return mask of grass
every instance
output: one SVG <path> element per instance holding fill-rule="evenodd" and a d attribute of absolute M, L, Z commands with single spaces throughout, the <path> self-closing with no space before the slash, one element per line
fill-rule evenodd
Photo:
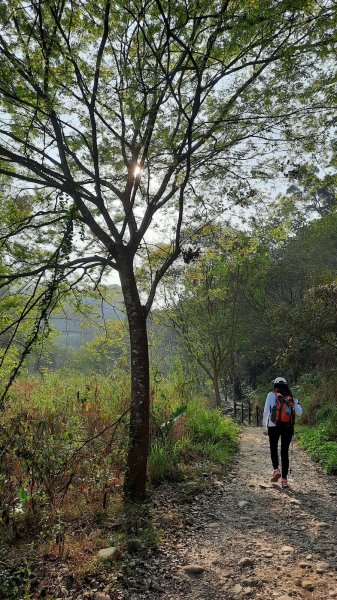
<path fill-rule="evenodd" d="M 321 423 L 315 427 L 303 426 L 296 426 L 296 435 L 299 443 L 308 453 L 314 461 L 320 463 L 324 470 L 329 474 L 337 474 L 337 441 L 331 441 L 330 436 L 329 426 L 325 423 Z"/>
<path fill-rule="evenodd" d="M 180 420 L 173 424 L 170 434 L 165 440 L 155 439 L 152 444 L 149 459 L 149 477 L 152 482 L 157 483 L 169 479 L 177 479 L 179 475 L 179 465 L 185 462 L 192 462 L 198 460 L 208 460 L 225 468 L 229 465 L 238 447 L 239 427 L 230 419 L 222 416 L 219 410 L 206 408 L 203 401 L 199 399 L 188 404 L 186 413 L 183 414 Z"/>
<path fill-rule="evenodd" d="M 300 382 L 297 395 L 301 399 L 304 410 L 303 420 L 301 418 L 301 425 L 296 425 L 296 432 L 299 444 L 306 450 L 313 460 L 321 464 L 324 470 L 330 474 L 337 474 L 337 407 L 335 403 L 333 391 L 337 385 L 337 373 L 332 371 L 329 375 L 325 374 L 325 376 L 319 373 L 313 373 L 303 376 Z"/>
<path fill-rule="evenodd" d="M 120 382 L 101 376 L 89 378 L 84 375 L 63 371 L 58 373 L 46 373 L 42 376 L 21 377 L 14 384 L 9 403 L 1 414 L 0 441 L 0 454 L 5 457 L 0 470 L 0 559 L 24 563 L 23 557 L 33 555 L 44 565 L 41 572 L 32 559 L 32 569 L 38 569 L 42 579 L 52 579 L 55 561 L 62 560 L 79 581 L 103 568 L 95 559 L 98 550 L 109 545 L 117 545 L 125 549 L 129 537 L 140 539 L 142 549 L 157 547 L 161 540 L 161 533 L 151 522 L 146 507 L 130 507 L 123 505 L 122 487 L 128 438 L 127 416 L 116 430 L 107 427 L 123 413 L 130 403 L 129 390 L 123 377 Z M 148 463 L 148 477 L 151 482 L 160 483 L 166 480 L 189 482 L 204 461 L 215 463 L 222 469 L 228 466 L 238 446 L 239 427 L 217 410 L 209 410 L 202 399 L 191 400 L 190 386 L 186 398 L 182 393 L 181 374 L 170 383 L 165 380 L 156 384 L 152 392 L 151 448 Z M 13 597 L 8 593 L 8 598 L 30 598 L 29 576 L 25 574 L 15 584 L 9 567 L 0 577 L 16 590 Z M 194 497 L 196 489 L 184 494 L 184 501 Z M 35 552 L 25 550 L 31 544 Z M 116 526 L 112 531 L 109 522 Z"/>

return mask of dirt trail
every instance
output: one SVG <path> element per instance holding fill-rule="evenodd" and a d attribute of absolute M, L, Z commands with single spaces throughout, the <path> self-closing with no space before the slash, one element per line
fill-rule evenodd
<path fill-rule="evenodd" d="M 129 562 L 127 588 L 110 597 L 137 600 L 145 598 L 168 600 L 217 600 L 249 598 L 266 599 L 277 598 L 281 600 L 299 598 L 324 600 L 337 597 L 337 480 L 326 476 L 299 447 L 295 447 L 291 459 L 292 473 L 289 478 L 291 489 L 285 493 L 277 484 L 270 484 L 268 479 L 271 470 L 268 442 L 261 429 L 245 428 L 242 434 L 240 451 L 232 472 L 224 477 L 211 475 L 209 488 L 196 495 L 192 504 L 177 507 L 176 498 L 163 485 L 151 512 L 154 523 L 164 529 L 165 536 L 159 550 L 144 559 L 136 556 Z M 180 517 L 175 527 L 177 511 Z"/>

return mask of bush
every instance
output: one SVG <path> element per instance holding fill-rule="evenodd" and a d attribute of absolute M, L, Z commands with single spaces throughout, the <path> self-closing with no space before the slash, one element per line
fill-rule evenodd
<path fill-rule="evenodd" d="M 238 446 L 239 427 L 230 419 L 222 416 L 219 410 L 206 408 L 202 400 L 189 402 L 186 412 L 182 413 L 181 419 L 174 423 L 169 436 L 162 439 L 157 438 L 152 443 L 148 464 L 148 471 L 149 479 L 153 482 L 160 482 L 166 479 L 176 479 L 179 474 L 179 464 L 186 460 L 205 459 L 224 466 L 229 464 Z"/>
<path fill-rule="evenodd" d="M 230 461 L 238 446 L 238 437 L 240 429 L 230 418 L 223 417 L 218 409 L 209 409 L 205 407 L 201 401 L 195 401 L 188 404 L 186 419 L 186 436 L 181 451 L 185 454 L 196 454 L 217 463 L 226 464 Z"/>
<path fill-rule="evenodd" d="M 17 530 L 16 523 L 27 526 L 36 525 L 49 513 L 51 522 L 56 513 L 68 505 L 72 510 L 81 504 L 105 506 L 109 495 L 113 492 L 123 471 L 127 439 L 125 423 L 121 423 L 118 428 L 111 427 L 128 405 L 129 399 L 119 386 L 116 390 L 108 378 L 88 379 L 75 373 L 47 373 L 42 377 L 19 378 L 14 384 L 9 403 L 1 416 L 0 439 L 0 505 L 6 520 L 11 524 L 14 534 Z"/>
<path fill-rule="evenodd" d="M 298 426 L 296 430 L 296 433 L 299 443 L 309 454 L 314 461 L 320 463 L 325 471 L 330 474 L 337 474 L 337 442 L 330 439 L 329 424 L 323 423 L 315 427 Z"/>

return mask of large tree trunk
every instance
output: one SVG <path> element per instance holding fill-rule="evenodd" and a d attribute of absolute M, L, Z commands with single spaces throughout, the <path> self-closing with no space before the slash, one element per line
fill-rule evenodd
<path fill-rule="evenodd" d="M 124 266 L 120 272 L 121 283 L 128 320 L 131 351 L 131 397 L 130 420 L 129 445 L 124 487 L 125 496 L 132 500 L 139 500 L 144 498 L 146 491 L 147 462 L 149 446 L 149 413 L 150 399 L 148 343 L 146 317 L 145 309 L 141 304 L 133 271 L 133 264 Z"/>

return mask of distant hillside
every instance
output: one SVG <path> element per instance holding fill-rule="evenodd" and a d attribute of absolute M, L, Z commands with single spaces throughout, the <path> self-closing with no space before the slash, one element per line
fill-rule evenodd
<path fill-rule="evenodd" d="M 113 320 L 121 320 L 125 318 L 121 289 L 118 285 L 115 284 L 108 287 L 108 300 L 97 299 L 90 296 L 81 299 L 81 306 L 76 308 L 70 302 L 66 304 L 62 311 L 50 319 L 50 323 L 59 333 L 55 340 L 57 345 L 76 348 L 89 341 L 93 338 L 94 333 L 99 329 L 100 325 L 104 325 L 104 321 Z"/>

